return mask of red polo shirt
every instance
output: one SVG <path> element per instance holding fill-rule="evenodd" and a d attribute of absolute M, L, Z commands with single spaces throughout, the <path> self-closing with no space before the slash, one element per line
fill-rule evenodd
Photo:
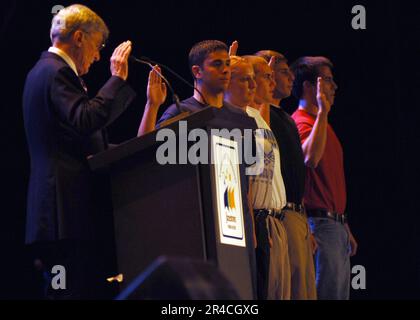
<path fill-rule="evenodd" d="M 344 213 L 346 204 L 346 194 L 345 179 L 343 161 L 343 151 L 339 141 L 331 126 L 328 123 L 327 134 L 327 139 L 324 153 L 316 168 L 310 168 L 306 167 L 306 176 L 304 198 L 304 203 L 307 209 L 322 209 L 339 213 Z M 299 109 L 294 112 L 292 116 L 297 126 L 302 145 L 310 134 L 316 119 L 313 115 Z"/>

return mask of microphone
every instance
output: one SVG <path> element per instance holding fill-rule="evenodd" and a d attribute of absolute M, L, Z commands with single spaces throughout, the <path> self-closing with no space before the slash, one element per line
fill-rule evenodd
<path fill-rule="evenodd" d="M 145 56 L 141 56 L 139 59 L 135 57 L 132 55 L 130 55 L 129 60 L 136 61 L 151 66 L 152 68 L 154 67 L 150 64 L 158 65 L 163 68 L 170 72 L 170 73 L 190 87 L 194 90 L 198 92 L 206 106 L 210 106 L 206 100 L 201 92 L 196 87 L 186 80 L 181 76 L 166 65 L 156 62 Z"/>
<path fill-rule="evenodd" d="M 132 55 L 130 55 L 128 60 L 132 61 L 147 65 L 159 75 L 166 84 L 168 87 L 172 95 L 173 102 L 174 102 L 177 108 L 179 113 L 182 113 L 180 103 L 179 97 L 178 96 L 173 89 L 169 82 L 160 72 L 155 69 L 154 68 L 152 64 L 154 62 L 143 59 L 146 57 L 143 57 L 137 58 Z M 155 65 L 157 64 L 156 62 Z"/>

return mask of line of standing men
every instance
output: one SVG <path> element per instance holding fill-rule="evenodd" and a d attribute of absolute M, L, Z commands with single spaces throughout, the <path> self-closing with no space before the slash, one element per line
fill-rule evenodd
<path fill-rule="evenodd" d="M 181 102 L 182 111 L 197 111 L 209 105 L 232 112 L 240 110 L 255 119 L 258 128 L 264 130 L 264 139 L 256 142 L 264 147 L 264 171 L 259 175 L 249 177 L 248 201 L 254 220 L 256 243 L 258 299 L 348 299 L 350 290 L 350 256 L 356 253 L 357 243 L 351 232 L 344 212 L 346 200 L 342 148 L 328 121 L 328 117 L 337 87 L 333 79 L 331 62 L 326 57 L 304 57 L 297 60 L 290 70 L 285 57 L 280 53 L 269 50 L 259 51 L 255 55 L 241 57 L 235 56 L 239 44 L 235 41 L 229 49 L 224 43 L 216 40 L 207 40 L 195 44 L 189 54 L 190 67 L 194 78 L 194 96 Z M 166 95 L 164 84 L 155 72 L 151 71 L 149 78 L 148 100 L 138 135 L 154 130 L 159 106 L 164 102 Z M 281 100 L 290 96 L 292 91 L 299 100 L 299 107 L 291 118 L 280 106 Z M 158 124 L 180 113 L 173 104 L 164 112 Z M 313 256 L 315 252 L 315 268 Z"/>
<path fill-rule="evenodd" d="M 181 110 L 195 112 L 207 106 L 220 108 L 226 117 L 241 114 L 254 118 L 257 127 L 264 131 L 264 137 L 258 141 L 264 148 L 264 170 L 260 175 L 249 177 L 248 199 L 255 227 L 258 280 L 258 298 L 264 299 L 347 299 L 349 291 L 349 255 L 356 252 L 357 244 L 349 229 L 345 214 L 345 188 L 342 149 L 328 121 L 328 113 L 333 102 L 336 88 L 332 75 L 332 64 L 323 57 L 303 57 L 293 64 L 291 74 L 284 56 L 273 51 L 260 51 L 255 56 L 236 57 L 237 41 L 229 50 L 224 42 L 209 40 L 195 44 L 189 54 L 190 69 L 194 78 L 195 89 L 193 96 L 181 102 Z M 23 100 L 24 121 L 31 161 L 31 176 L 29 181 L 26 242 L 31 245 L 36 267 L 47 274 L 53 264 L 64 264 L 69 267 L 68 291 L 62 295 L 50 290 L 47 276 L 45 284 L 45 297 L 55 299 L 112 297 L 106 291 L 105 276 L 113 273 L 107 259 L 109 232 L 106 213 L 109 209 L 109 199 L 102 187 L 107 183 L 90 173 L 85 157 L 108 148 L 106 129 L 130 104 L 136 94 L 126 82 L 128 75 L 128 60 L 131 50 L 131 41 L 126 41 L 116 48 L 111 58 L 111 77 L 94 98 L 90 98 L 81 76 L 87 73 L 91 64 L 100 59 L 100 51 L 109 33 L 104 21 L 86 6 L 72 5 L 60 11 L 53 19 L 50 33 L 52 45 L 41 57 L 26 79 Z M 153 130 L 158 125 L 180 112 L 175 105 L 170 106 L 157 122 L 157 112 L 166 99 L 166 88 L 158 74 L 159 67 L 149 73 L 146 108 L 139 128 L 139 136 Z M 296 125 L 280 106 L 280 101 L 290 95 L 292 84 L 295 96 L 299 99 L 299 108 L 293 115 Z M 314 268 L 312 257 L 317 245 L 315 264 Z M 317 286 L 315 291 L 315 269 Z"/>

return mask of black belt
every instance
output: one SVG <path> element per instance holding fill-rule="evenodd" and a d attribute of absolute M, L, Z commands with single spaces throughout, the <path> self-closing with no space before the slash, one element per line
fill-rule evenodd
<path fill-rule="evenodd" d="M 284 211 L 286 210 L 290 210 L 294 211 L 303 215 L 305 215 L 305 211 L 304 206 L 300 204 L 296 204 L 292 202 L 287 202 L 285 206 L 282 210 Z"/>
<path fill-rule="evenodd" d="M 331 212 L 326 210 L 316 209 L 308 209 L 306 210 L 308 217 L 325 218 L 331 219 L 335 221 L 339 222 L 343 224 L 347 223 L 347 216 L 344 214 L 340 214 L 335 212 Z"/>
<path fill-rule="evenodd" d="M 264 214 L 269 215 L 282 221 L 283 220 L 285 215 L 283 211 L 279 210 L 271 209 L 254 209 L 254 214 L 256 215 L 260 214 Z"/>

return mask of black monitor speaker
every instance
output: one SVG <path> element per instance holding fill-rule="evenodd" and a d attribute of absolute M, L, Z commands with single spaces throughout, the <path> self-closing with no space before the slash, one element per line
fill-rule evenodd
<path fill-rule="evenodd" d="M 116 300 L 237 300 L 239 297 L 233 286 L 213 264 L 199 260 L 189 258 L 171 257 L 161 256 L 154 261 L 145 271 L 140 274 L 117 296 Z"/>

